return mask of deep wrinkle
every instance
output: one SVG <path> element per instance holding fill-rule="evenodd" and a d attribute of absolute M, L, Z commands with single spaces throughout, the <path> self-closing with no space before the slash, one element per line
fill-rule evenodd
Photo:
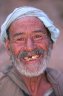
<path fill-rule="evenodd" d="M 17 20 L 11 25 L 9 29 L 10 35 L 10 39 L 8 45 L 9 46 L 11 46 L 12 54 L 14 58 L 14 62 L 16 69 L 22 76 L 23 74 L 23 79 L 25 83 L 26 81 L 26 86 L 28 87 L 29 91 L 31 91 L 32 96 L 38 96 L 37 92 L 38 93 L 39 93 L 43 95 L 44 95 L 44 92 L 49 88 L 51 87 L 49 86 L 50 84 L 49 85 L 47 81 L 46 83 L 46 79 L 45 82 L 43 79 L 42 82 L 43 82 L 42 85 L 42 86 L 40 84 L 39 86 L 40 80 L 41 77 L 42 79 L 43 74 L 43 73 L 46 67 L 46 63 L 44 63 L 48 56 L 48 50 L 50 46 L 50 42 L 51 42 L 49 37 L 48 36 L 47 31 L 45 27 L 42 22 L 38 19 L 34 17 L 30 18 L 32 17 L 25 17 L 25 18 Z M 36 59 L 27 61 L 27 63 L 24 59 L 23 63 L 21 59 L 21 62 L 17 57 L 20 52 L 22 52 L 27 51 L 28 53 L 27 59 L 30 53 L 32 58 L 33 54 L 31 54 L 32 50 L 37 49 L 39 49 L 40 48 L 44 50 L 45 50 L 45 52 L 42 57 L 40 57 Z M 40 91 L 38 88 L 38 85 L 40 89 L 40 86 L 43 90 L 44 89 L 43 87 L 45 85 L 47 85 L 47 88 L 46 86 L 45 90 Z M 39 75 L 40 75 L 40 78 L 38 79 L 37 76 L 39 77 Z M 14 40 L 17 40 L 17 42 L 14 42 Z M 26 39 L 21 39 L 19 38 L 23 38 L 22 37 Z M 28 76 L 31 77 L 29 80 Z M 24 32 L 23 33 L 23 34 L 20 33 Z M 26 40 L 26 44 L 25 42 Z M 40 74 L 42 74 L 41 76 Z M 35 75 L 35 79 L 34 77 Z M 43 84 L 44 82 L 44 85 L 43 85 Z M 15 39 L 16 38 L 18 39 Z M 27 83 L 28 82 L 30 83 Z"/>

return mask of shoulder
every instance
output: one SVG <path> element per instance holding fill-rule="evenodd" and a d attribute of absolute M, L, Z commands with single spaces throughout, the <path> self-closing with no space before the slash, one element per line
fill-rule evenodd
<path fill-rule="evenodd" d="M 11 81 L 12 80 L 8 77 L 8 73 L 11 71 L 11 67 L 7 67 L 2 71 L 0 71 L 0 86 L 3 84 L 5 83 L 5 85 L 7 84 L 5 82 L 9 81 L 10 83 Z"/>
<path fill-rule="evenodd" d="M 2 89 L 6 89 L 7 86 L 7 88 L 11 87 L 11 85 L 14 86 L 15 85 L 13 81 L 9 78 L 7 74 L 1 73 L 0 74 L 0 91 Z M 8 86 L 9 86 L 10 87 L 8 87 Z"/>
<path fill-rule="evenodd" d="M 8 80 L 6 75 L 4 73 L 0 72 L 0 95 L 1 93 L 4 89 L 6 87 L 7 81 Z"/>
<path fill-rule="evenodd" d="M 59 86 L 59 88 L 63 90 L 63 72 L 62 71 L 50 68 L 47 68 L 46 73 L 47 73 L 47 77 L 51 84 Z M 62 90 L 62 92 L 63 92 L 63 91 Z"/>
<path fill-rule="evenodd" d="M 17 88 L 15 84 L 7 75 L 8 74 L 2 74 L 1 72 L 0 81 L 0 96 L 10 96 L 9 94 L 12 94 L 10 93 L 14 94 L 15 92 L 16 87 Z M 12 96 L 14 96 L 13 94 Z M 9 90 L 10 90 L 10 91 L 9 92 Z M 7 95 L 5 95 L 5 94 L 6 94 Z"/>
<path fill-rule="evenodd" d="M 5 76 L 3 72 L 0 72 L 0 80 Z"/>
<path fill-rule="evenodd" d="M 0 73 L 1 74 L 0 77 L 0 96 L 16 96 L 14 95 L 19 96 L 23 96 L 23 94 L 22 90 L 18 87 L 17 83 L 14 82 L 8 75 L 9 74 Z M 17 82 L 17 81 L 16 80 L 16 82 Z"/>
<path fill-rule="evenodd" d="M 0 73 L 0 89 L 2 85 L 3 87 L 4 83 L 6 86 L 6 83 L 8 80 L 9 79 L 6 74 L 5 74 L 1 72 Z"/>
<path fill-rule="evenodd" d="M 59 93 L 59 96 L 63 96 L 63 72 L 50 68 L 47 68 L 46 72 L 48 81 L 49 81 L 55 90 L 55 91 L 57 95 L 58 96 Z"/>
<path fill-rule="evenodd" d="M 46 70 L 47 74 L 52 76 L 56 78 L 61 77 L 63 77 L 63 72 L 59 70 L 51 68 L 47 68 Z"/>
<path fill-rule="evenodd" d="M 46 69 L 47 75 L 51 75 L 50 76 L 55 78 L 58 79 L 58 78 L 61 79 L 59 78 L 60 76 L 63 80 L 63 72 L 59 70 L 51 68 L 48 68 Z"/>

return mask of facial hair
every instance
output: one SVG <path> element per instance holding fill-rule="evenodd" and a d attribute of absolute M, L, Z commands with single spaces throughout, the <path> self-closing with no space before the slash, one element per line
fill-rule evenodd
<path fill-rule="evenodd" d="M 25 76 L 29 77 L 33 77 L 38 76 L 42 74 L 43 74 L 47 67 L 47 64 L 49 60 L 51 51 L 51 48 L 50 48 L 46 51 L 42 49 L 36 49 L 31 52 L 31 55 L 36 54 L 42 54 L 43 55 L 42 59 L 40 59 L 39 63 L 31 64 L 25 64 L 22 62 L 21 62 L 20 58 L 23 58 L 29 55 L 28 54 L 29 52 L 25 51 L 27 52 L 20 52 L 17 57 L 13 56 L 15 55 L 11 53 L 12 55 L 12 61 L 15 67 L 18 71 L 19 73 Z M 31 70 L 32 69 L 34 70 Z"/>

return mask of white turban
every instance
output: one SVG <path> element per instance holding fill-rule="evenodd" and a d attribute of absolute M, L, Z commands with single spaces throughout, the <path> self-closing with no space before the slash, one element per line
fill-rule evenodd
<path fill-rule="evenodd" d="M 5 43 L 5 42 L 7 38 L 7 33 L 6 32 L 11 23 L 20 17 L 20 18 L 24 16 L 33 16 L 37 17 L 42 21 L 45 26 L 49 31 L 51 34 L 51 38 L 53 41 L 54 43 L 59 35 L 59 29 L 54 26 L 53 23 L 43 11 L 39 9 L 33 7 L 23 6 L 25 7 L 20 7 L 15 9 L 6 19 L 5 21 L 1 27 L 1 31 L 0 38 L 3 43 Z"/>

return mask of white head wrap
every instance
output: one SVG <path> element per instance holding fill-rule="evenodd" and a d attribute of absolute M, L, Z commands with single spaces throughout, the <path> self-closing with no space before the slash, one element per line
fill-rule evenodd
<path fill-rule="evenodd" d="M 7 33 L 6 32 L 11 23 L 20 17 L 27 16 L 35 16 L 39 18 L 43 23 L 49 31 L 51 34 L 51 38 L 53 41 L 54 43 L 59 35 L 59 29 L 54 26 L 53 23 L 43 11 L 39 9 L 33 7 L 29 7 L 25 6 L 24 7 L 20 7 L 15 9 L 6 19 L 6 20 L 1 27 L 1 32 L 0 37 L 1 41 L 5 43 L 5 41 L 7 38 Z"/>

